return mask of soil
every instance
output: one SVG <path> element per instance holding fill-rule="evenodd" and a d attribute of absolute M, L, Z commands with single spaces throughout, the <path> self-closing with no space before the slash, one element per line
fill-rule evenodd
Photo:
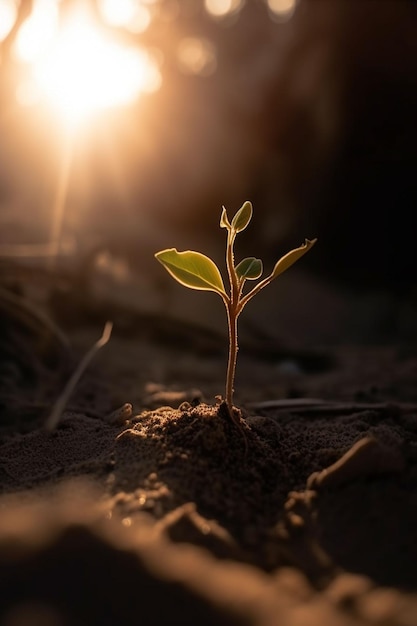
<path fill-rule="evenodd" d="M 140 313 L 118 306 L 95 306 L 72 293 L 51 299 L 47 314 L 39 313 L 32 301 L 4 289 L 1 308 L 2 323 L 0 393 L 2 419 L 0 429 L 0 626 L 250 625 L 413 626 L 417 623 L 417 354 L 411 342 L 345 343 L 292 345 L 247 326 L 243 330 L 236 385 L 236 408 L 232 416 L 219 396 L 224 385 L 225 336 L 215 328 L 174 317 L 168 313 Z M 115 323 L 112 339 L 99 353 L 76 387 L 55 430 L 47 431 L 44 423 L 76 364 L 100 336 L 102 321 L 109 315 Z"/>

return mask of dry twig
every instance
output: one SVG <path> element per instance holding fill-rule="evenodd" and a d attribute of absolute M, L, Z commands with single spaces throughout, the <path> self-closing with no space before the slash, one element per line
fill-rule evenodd
<path fill-rule="evenodd" d="M 63 411 L 69 399 L 73 392 L 76 385 L 87 367 L 98 350 L 100 350 L 109 340 L 111 335 L 113 324 L 111 321 L 107 321 L 106 323 L 101 337 L 84 356 L 57 400 L 53 408 L 51 413 L 45 423 L 45 428 L 50 431 L 56 428 Z"/>

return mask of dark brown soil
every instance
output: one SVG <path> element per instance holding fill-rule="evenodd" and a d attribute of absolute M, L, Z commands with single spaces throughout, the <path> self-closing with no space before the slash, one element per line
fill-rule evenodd
<path fill-rule="evenodd" d="M 294 347 L 243 332 L 236 398 L 242 408 L 233 421 L 224 405 L 213 397 L 222 391 L 225 354 L 222 334 L 167 317 L 141 316 L 135 325 L 123 316 L 111 339 L 80 382 L 57 427 L 52 433 L 43 428 L 53 403 L 81 355 L 97 340 L 101 327 L 87 319 L 65 332 L 73 351 L 53 328 L 42 334 L 45 321 L 21 312 L 18 320 L 10 302 L 3 306 L 3 323 L 8 332 L 2 339 L 0 458 L 0 626 L 188 625 L 236 625 L 273 626 L 281 624 L 414 626 L 417 622 L 417 357 L 411 345 Z"/>

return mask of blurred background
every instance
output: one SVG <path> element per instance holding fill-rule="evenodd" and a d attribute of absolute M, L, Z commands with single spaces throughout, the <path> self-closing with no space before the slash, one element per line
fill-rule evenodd
<path fill-rule="evenodd" d="M 41 0 L 0 0 L 0 259 L 6 277 L 16 267 L 42 271 L 44 276 L 71 276 L 66 294 L 95 289 L 105 301 L 118 298 L 131 306 L 215 325 L 225 315 L 213 294 L 191 294 L 172 282 L 152 256 L 163 247 L 199 249 L 222 263 L 224 234 L 218 227 L 222 204 L 232 216 L 246 199 L 254 204 L 253 222 L 237 244 L 238 257 L 247 254 L 262 257 L 268 270 L 283 253 L 316 236 L 319 244 L 279 284 L 269 287 L 252 308 L 257 327 L 276 328 L 293 342 L 416 340 L 417 209 L 417 3 L 412 0 Z M 69 310 L 63 287 L 54 283 L 55 308 Z"/>

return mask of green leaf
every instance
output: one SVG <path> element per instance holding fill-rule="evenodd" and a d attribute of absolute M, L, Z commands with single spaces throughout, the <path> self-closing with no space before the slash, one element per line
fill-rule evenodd
<path fill-rule="evenodd" d="M 292 250 L 282 257 L 276 264 L 273 271 L 270 276 L 270 280 L 274 279 L 285 271 L 298 260 L 316 243 L 317 239 L 310 240 L 306 239 L 304 244 L 298 248 Z"/>
<path fill-rule="evenodd" d="M 179 252 L 174 248 L 170 248 L 156 253 L 155 257 L 176 280 L 183 285 L 193 289 L 214 291 L 220 294 L 225 294 L 225 291 L 221 275 L 215 263 L 208 257 L 198 252 L 190 251 Z"/>
<path fill-rule="evenodd" d="M 235 270 L 239 280 L 254 280 L 260 277 L 263 271 L 263 265 L 261 260 L 253 257 L 249 257 L 244 259 L 236 266 Z"/>
<path fill-rule="evenodd" d="M 225 207 L 223 205 L 222 210 L 222 212 L 220 222 L 220 227 L 230 229 L 230 224 Z"/>
<path fill-rule="evenodd" d="M 250 201 L 246 201 L 235 215 L 232 221 L 231 226 L 233 230 L 237 233 L 243 231 L 248 225 L 251 219 L 252 215 L 252 205 Z"/>

